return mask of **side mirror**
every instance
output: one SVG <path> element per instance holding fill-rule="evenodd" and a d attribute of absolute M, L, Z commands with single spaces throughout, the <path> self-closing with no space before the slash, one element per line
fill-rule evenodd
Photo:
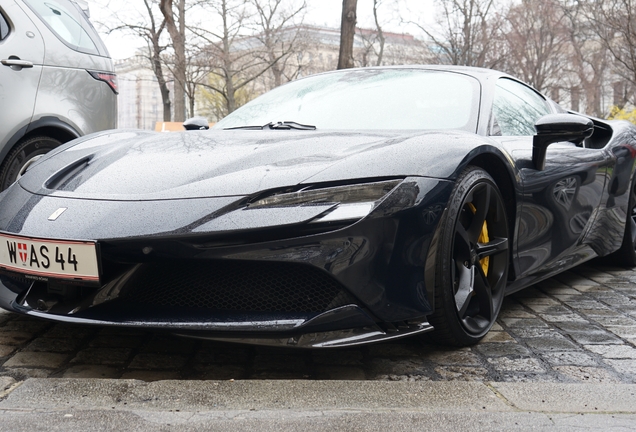
<path fill-rule="evenodd" d="M 577 144 L 581 143 L 584 139 L 591 136 L 594 130 L 594 125 L 591 119 L 575 114 L 548 114 L 538 119 L 535 126 L 537 132 L 533 139 L 532 161 L 536 170 L 544 170 L 547 148 L 552 143 L 568 141 Z"/>
<path fill-rule="evenodd" d="M 186 120 L 183 124 L 183 127 L 187 130 L 209 130 L 209 125 L 207 119 L 198 116 Z"/>

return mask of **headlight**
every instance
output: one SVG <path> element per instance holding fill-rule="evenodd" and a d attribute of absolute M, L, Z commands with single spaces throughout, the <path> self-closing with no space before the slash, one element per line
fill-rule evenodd
<path fill-rule="evenodd" d="M 350 185 L 315 189 L 308 189 L 290 193 L 285 193 L 269 196 L 248 204 L 249 209 L 269 207 L 280 207 L 334 204 L 333 208 L 312 222 L 327 222 L 362 218 L 371 212 L 377 202 L 394 189 L 403 180 L 399 179 L 371 183 Z"/>

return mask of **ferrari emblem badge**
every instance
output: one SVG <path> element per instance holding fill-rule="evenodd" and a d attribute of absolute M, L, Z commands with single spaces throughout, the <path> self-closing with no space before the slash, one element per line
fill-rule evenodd
<path fill-rule="evenodd" d="M 68 209 L 63 207 L 61 208 L 60 208 L 50 215 L 48 218 L 49 221 L 54 221 L 63 213 Z"/>

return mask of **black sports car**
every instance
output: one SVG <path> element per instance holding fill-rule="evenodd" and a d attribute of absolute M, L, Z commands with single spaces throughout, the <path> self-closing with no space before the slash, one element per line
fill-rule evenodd
<path fill-rule="evenodd" d="M 305 347 L 346 346 L 429 332 L 440 342 L 461 346 L 478 342 L 494 324 L 504 296 L 597 256 L 612 254 L 625 265 L 636 265 L 636 198 L 634 191 L 636 128 L 625 122 L 604 121 L 570 113 L 514 78 L 488 69 L 432 66 L 353 69 L 311 76 L 277 88 L 240 108 L 210 129 L 167 134 L 126 130 L 102 132 L 70 142 L 37 162 L 17 182 L 0 195 L 0 307 L 16 312 L 66 322 L 160 328 L 184 335 L 251 343 Z"/>

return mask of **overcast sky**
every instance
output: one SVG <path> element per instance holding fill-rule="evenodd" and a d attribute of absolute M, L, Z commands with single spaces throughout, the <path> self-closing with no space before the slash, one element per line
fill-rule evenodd
<path fill-rule="evenodd" d="M 95 24 L 108 48 L 111 55 L 114 59 L 122 59 L 134 55 L 136 49 L 141 46 L 141 42 L 124 36 L 120 33 L 108 34 L 106 32 L 108 25 L 112 25 L 112 21 L 109 23 L 113 11 L 124 14 L 131 9 L 131 4 L 135 3 L 142 4 L 139 0 L 89 0 L 91 19 Z M 307 0 L 308 10 L 304 23 L 339 28 L 340 22 L 342 0 Z M 410 19 L 429 24 L 433 21 L 434 15 L 433 0 L 399 0 L 400 6 L 403 11 L 403 15 Z M 419 35 L 417 27 L 405 25 L 398 19 L 396 14 L 392 14 L 389 9 L 385 9 L 382 19 L 386 22 L 381 23 L 385 31 L 403 32 Z M 359 27 L 374 28 L 372 10 L 373 0 L 358 0 L 357 14 Z M 395 0 L 384 0 L 384 3 L 396 3 Z M 108 23 L 106 27 L 101 24 Z"/>

